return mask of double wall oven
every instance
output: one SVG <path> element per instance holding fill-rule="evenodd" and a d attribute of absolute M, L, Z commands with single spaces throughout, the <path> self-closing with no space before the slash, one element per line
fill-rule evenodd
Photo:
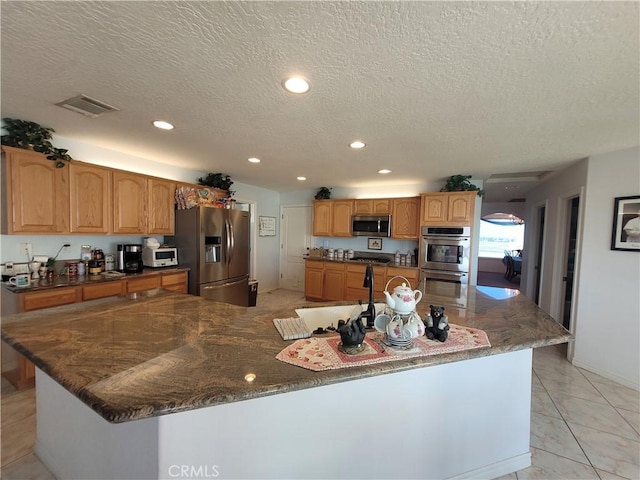
<path fill-rule="evenodd" d="M 470 248 L 470 227 L 435 227 L 423 226 L 422 230 L 421 261 L 421 278 L 428 280 L 442 280 L 464 284 L 468 284 Z"/>

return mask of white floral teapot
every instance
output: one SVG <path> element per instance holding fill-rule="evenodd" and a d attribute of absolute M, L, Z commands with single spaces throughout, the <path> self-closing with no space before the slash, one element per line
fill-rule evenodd
<path fill-rule="evenodd" d="M 414 311 L 416 306 L 420 301 L 422 297 L 422 292 L 419 290 L 412 290 L 409 282 L 405 277 L 399 276 L 394 276 L 386 284 L 384 293 L 387 305 L 397 314 L 408 314 Z M 391 295 L 387 290 L 390 282 L 396 278 L 400 278 L 407 281 L 394 289 Z"/>

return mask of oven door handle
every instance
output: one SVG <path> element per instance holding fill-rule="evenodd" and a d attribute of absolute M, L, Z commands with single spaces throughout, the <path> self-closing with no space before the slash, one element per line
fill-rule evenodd
<path fill-rule="evenodd" d="M 443 274 L 460 277 L 464 277 L 468 274 L 465 272 L 445 271 L 441 270 L 425 269 L 423 267 L 422 272 L 427 273 Z"/>
<path fill-rule="evenodd" d="M 458 237 L 436 236 L 424 236 L 423 239 L 428 242 L 428 241 L 435 240 L 442 240 L 452 242 L 450 241 L 457 242 L 465 242 L 469 241 L 469 237 Z"/>

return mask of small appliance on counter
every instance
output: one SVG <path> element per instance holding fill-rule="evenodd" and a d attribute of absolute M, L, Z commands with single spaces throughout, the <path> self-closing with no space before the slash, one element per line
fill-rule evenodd
<path fill-rule="evenodd" d="M 118 244 L 117 247 L 117 251 L 115 257 L 115 270 L 119 272 L 124 272 L 124 268 L 125 264 L 124 259 L 124 249 L 125 245 L 123 244 Z"/>
<path fill-rule="evenodd" d="M 142 252 L 143 248 L 141 244 L 123 244 L 123 259 L 124 263 L 123 270 L 124 273 L 139 273 L 143 271 Z"/>
<path fill-rule="evenodd" d="M 177 248 L 165 246 L 159 243 L 157 239 L 153 238 L 147 238 L 145 241 L 145 245 L 142 254 L 142 262 L 145 267 L 153 267 L 151 268 L 173 266 L 178 265 L 177 254 Z"/>

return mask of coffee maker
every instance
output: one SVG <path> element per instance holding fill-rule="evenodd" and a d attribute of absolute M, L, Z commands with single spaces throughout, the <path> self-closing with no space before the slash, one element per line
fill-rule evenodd
<path fill-rule="evenodd" d="M 142 252 L 143 248 L 141 244 L 121 244 L 117 246 L 116 265 L 116 269 L 125 273 L 139 273 L 143 271 Z"/>

